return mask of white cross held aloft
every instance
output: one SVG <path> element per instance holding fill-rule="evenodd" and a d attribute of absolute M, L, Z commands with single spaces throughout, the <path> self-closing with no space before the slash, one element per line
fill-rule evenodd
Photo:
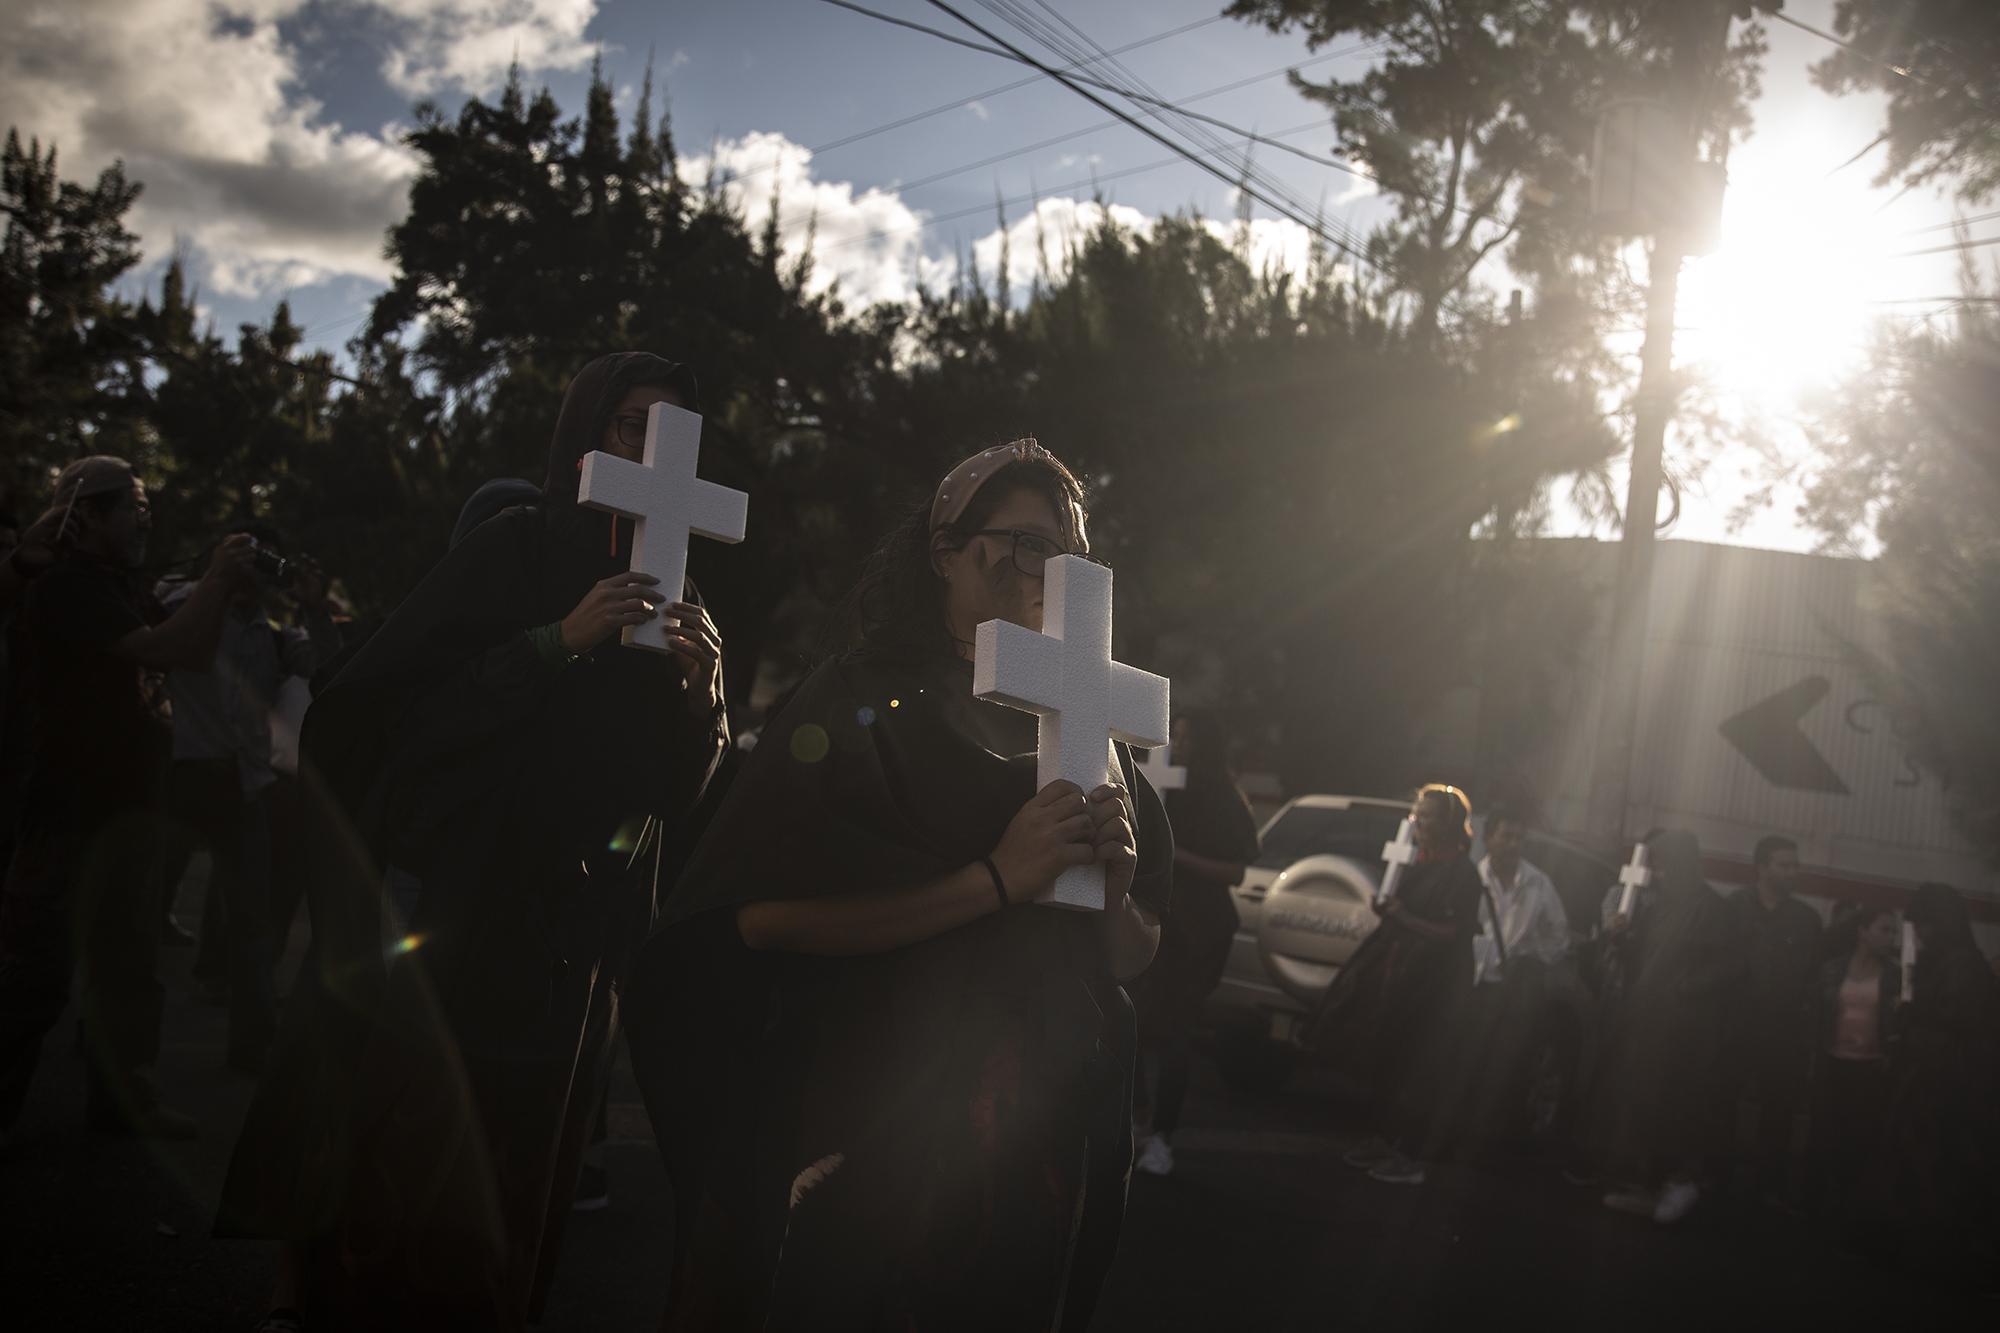
<path fill-rule="evenodd" d="M 1385 870 L 1374 901 L 1378 907 L 1384 906 L 1394 898 L 1406 867 L 1415 863 L 1419 851 L 1415 836 L 1415 822 L 1413 817 L 1405 817 L 1400 823 L 1395 839 L 1384 844 L 1383 855 Z"/>
<path fill-rule="evenodd" d="M 1167 747 L 1156 747 L 1148 752 L 1144 761 L 1139 768 L 1156 792 L 1164 793 L 1169 790 L 1185 789 L 1187 780 L 1187 768 L 1170 763 L 1171 750 Z"/>
<path fill-rule="evenodd" d="M 1112 779 L 1117 770 L 1111 744 L 1113 737 L 1135 747 L 1165 746 L 1169 727 L 1169 684 L 1166 679 L 1114 661 L 1111 656 L 1112 576 L 1110 569 L 1081 557 L 1065 555 L 1049 559 L 1044 576 L 1044 632 L 1038 633 L 1007 621 L 986 621 L 976 628 L 973 694 L 1038 716 L 1038 789 L 1058 779 L 1073 782 L 1087 794 Z M 1100 864 L 1064 869 L 1045 901 L 1058 906 L 1099 911 L 1104 907 L 1104 869 Z"/>
<path fill-rule="evenodd" d="M 637 463 L 599 450 L 584 454 L 578 492 L 578 503 L 635 520 L 631 570 L 656 576 L 661 594 L 668 602 L 682 599 L 690 533 L 730 543 L 745 539 L 748 494 L 699 479 L 696 474 L 702 418 L 695 413 L 664 402 L 650 409 L 642 461 Z M 667 619 L 658 617 L 641 625 L 626 627 L 622 637 L 626 645 L 668 653 Z"/>
<path fill-rule="evenodd" d="M 1918 951 L 1918 942 L 1915 926 L 1906 917 L 1901 924 L 1900 958 L 1901 972 L 1901 1002 L 1908 1003 L 1914 999 L 1914 973 Z"/>
<path fill-rule="evenodd" d="M 1648 866 L 1649 850 L 1644 841 L 1634 844 L 1631 860 L 1620 870 L 1619 881 L 1622 886 L 1618 912 L 1629 919 L 1634 909 L 1638 891 L 1651 883 L 1652 873 Z"/>

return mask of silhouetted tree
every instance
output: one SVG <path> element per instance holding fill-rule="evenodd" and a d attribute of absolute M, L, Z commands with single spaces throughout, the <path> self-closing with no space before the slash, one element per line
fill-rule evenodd
<path fill-rule="evenodd" d="M 1839 0 L 1834 10 L 1834 32 L 1848 43 L 1813 67 L 1814 80 L 1831 92 L 1882 91 L 1888 99 L 1883 138 L 1888 155 L 1876 183 L 1901 182 L 1910 188 L 1935 181 L 1954 181 L 1960 199 L 1978 203 L 2000 188 L 2000 5 L 1969 0 Z"/>
<path fill-rule="evenodd" d="M 18 131 L 10 128 L 0 155 L 0 208 L 7 220 L 0 243 L 0 447 L 0 488 L 38 499 L 61 463 L 90 452 L 131 452 L 134 417 L 130 308 L 112 292 L 112 285 L 139 261 L 138 243 L 123 221 L 141 189 L 114 163 L 87 186 L 59 178 L 56 147 L 32 138 L 24 148 Z"/>
<path fill-rule="evenodd" d="M 1881 543 L 1872 571 L 1873 609 L 1881 627 L 1880 648 L 1869 654 L 1868 668 L 1915 760 L 1940 777 L 1965 828 L 1988 854 L 2000 860 L 2000 709 L 1994 708 L 1994 681 L 2000 678 L 2000 530 L 1992 520 L 2000 501 L 2000 315 L 1983 299 L 1964 303 L 1946 325 L 1882 333 L 1868 360 L 1821 410 L 1819 424 L 1825 459 L 1808 487 L 1804 514 L 1836 543 L 1867 533 Z"/>

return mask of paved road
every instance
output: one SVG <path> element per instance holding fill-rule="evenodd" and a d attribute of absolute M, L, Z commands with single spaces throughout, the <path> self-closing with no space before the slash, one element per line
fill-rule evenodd
<path fill-rule="evenodd" d="M 1378 1185 L 1340 1166 L 1338 1124 L 1328 1098 L 1309 1088 L 1252 1100 L 1229 1096 L 1205 1066 L 1199 1069 L 1172 1177 L 1134 1179 L 1126 1236 L 1095 1325 L 1099 1331 L 1401 1329 L 1632 1329 L 2000 1327 L 2000 1307 L 1930 1301 L 1909 1283 L 1830 1247 L 1807 1226 L 1770 1211 L 1707 1207 L 1682 1228 L 1667 1231 L 1611 1213 L 1545 1168 L 1445 1169 L 1421 1190 Z M 0 1157 L 0 1286 L 40 1317 L 17 1328 L 244 1330 L 261 1314 L 269 1247 L 208 1238 L 209 1213 L 252 1083 L 223 1069 L 224 1012 L 193 1001 L 186 950 L 165 955 L 169 1001 L 161 1076 L 168 1098 L 202 1119 L 199 1142 L 163 1146 L 90 1137 L 81 1131 L 82 1068 L 68 1020 L 58 1030 L 25 1117 Z M 574 1217 L 545 1328 L 560 1331 L 653 1329 L 664 1301 L 670 1196 L 628 1072 L 614 1087 L 611 1208 Z"/>

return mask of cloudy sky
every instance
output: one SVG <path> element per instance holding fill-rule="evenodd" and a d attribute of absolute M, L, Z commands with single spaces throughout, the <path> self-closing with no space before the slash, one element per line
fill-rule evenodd
<path fill-rule="evenodd" d="M 492 94 L 514 59 L 567 108 L 579 108 L 590 61 L 598 56 L 628 110 L 650 56 L 691 171 L 713 158 L 746 178 L 744 206 L 758 221 L 777 183 L 795 246 L 807 216 L 817 214 L 817 272 L 852 301 L 907 296 L 919 280 L 945 277 L 961 248 L 992 266 L 999 252 L 997 195 L 1023 243 L 1034 233 L 1033 208 L 1051 234 L 1089 221 L 1093 180 L 1132 223 L 1188 206 L 1225 220 L 1235 211 L 1228 186 L 1185 164 L 1151 167 L 1167 153 L 1082 100 L 1046 81 L 1021 86 L 1022 68 L 813 0 L 28 0 L 0 54 L 0 119 L 59 148 L 64 174 L 79 177 L 119 158 L 146 188 L 133 218 L 148 257 L 134 284 L 156 281 L 159 265 L 178 248 L 199 280 L 203 304 L 225 331 L 288 297 L 311 342 L 337 347 L 352 335 L 388 274 L 381 244 L 417 164 L 400 141 L 415 102 Z M 1733 156 L 1724 252 L 1687 270 L 1683 355 L 1725 366 L 1724 389 L 1778 416 L 1809 377 L 1851 356 L 1871 315 L 1918 317 L 1931 307 L 1878 303 L 1956 290 L 1950 257 L 1891 260 L 1884 257 L 1949 235 L 1910 235 L 1952 216 L 1944 200 L 1871 188 L 1872 161 L 1832 171 L 1874 136 L 1880 110 L 1871 98 L 1830 99 L 1809 87 L 1803 70 L 1829 48 L 1814 36 L 1777 26 L 1755 138 Z M 1332 137 L 1280 72 L 1314 56 L 1298 39 L 1215 19 L 1221 0 L 1056 0 L 1063 16 L 1110 48 L 1199 24 L 1122 57 L 1162 95 L 1196 101 L 1199 110 L 1324 154 Z M 1726 523 L 1749 474 L 1725 462 L 1691 501 L 1677 535 L 1797 547 L 1806 541 L 1780 504 L 1732 537 Z M 1267 150 L 1257 159 L 1300 196 L 1364 231 L 1383 208 L 1354 176 Z M 1303 262 L 1302 229 L 1259 208 L 1257 247 L 1278 262 Z M 869 0 L 869 7 L 942 28 L 953 20 L 920 0 Z M 842 140 L 977 93 L 973 103 L 849 143 Z M 1786 12 L 1826 27 L 1832 0 L 1793 0 Z M 1355 72 L 1368 57 L 1335 48 L 1315 73 Z M 1015 263 L 1033 264 L 1032 243 L 1015 244 Z"/>

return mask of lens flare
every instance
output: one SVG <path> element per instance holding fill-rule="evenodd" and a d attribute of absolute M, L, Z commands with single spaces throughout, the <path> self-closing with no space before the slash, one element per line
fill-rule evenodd
<path fill-rule="evenodd" d="M 646 816 L 636 815 L 621 823 L 608 844 L 608 850 L 615 854 L 629 854 L 637 848 L 645 828 Z"/>
<path fill-rule="evenodd" d="M 824 728 L 814 723 L 804 723 L 797 727 L 792 734 L 790 744 L 791 753 L 794 759 L 803 763 L 816 763 L 826 758 L 830 750 L 830 737 Z"/>

